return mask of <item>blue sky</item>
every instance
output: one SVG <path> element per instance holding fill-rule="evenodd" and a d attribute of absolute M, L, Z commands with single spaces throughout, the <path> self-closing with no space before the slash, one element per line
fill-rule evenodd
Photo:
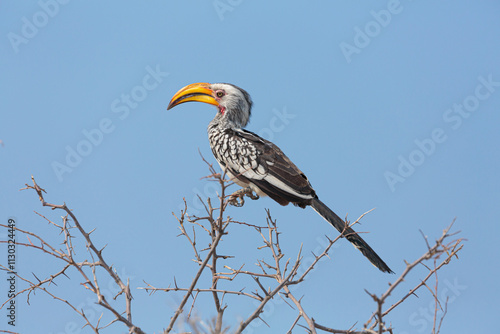
<path fill-rule="evenodd" d="M 97 245 L 108 245 L 104 254 L 123 275 L 130 278 L 134 297 L 135 321 L 150 334 L 164 329 L 182 295 L 156 293 L 153 297 L 138 289 L 147 282 L 164 288 L 174 281 L 187 283 L 195 272 L 190 245 L 180 238 L 172 211 L 179 212 L 184 196 L 196 213 L 196 196 L 214 196 L 214 187 L 200 178 L 209 173 L 197 150 L 213 163 L 205 128 L 215 113 L 211 106 L 191 103 L 166 111 L 170 98 L 179 88 L 194 82 L 231 82 L 248 90 L 254 101 L 253 118 L 247 128 L 275 142 L 306 174 L 322 200 L 340 215 L 354 218 L 375 207 L 356 230 L 371 232 L 365 238 L 398 275 L 404 268 L 404 259 L 413 260 L 426 250 L 419 229 L 433 240 L 456 218 L 455 228 L 467 242 L 458 259 L 440 272 L 440 294 L 451 298 L 442 332 L 447 333 L 483 332 L 496 326 L 499 293 L 496 287 L 500 264 L 495 248 L 500 232 L 497 209 L 500 200 L 499 153 L 500 63 L 498 1 L 392 1 L 362 4 L 345 1 L 290 1 L 285 5 L 261 1 L 117 2 L 44 0 L 0 3 L 0 89 L 1 216 L 2 224 L 14 216 L 19 227 L 43 234 L 49 240 L 61 240 L 34 211 L 58 221 L 61 214 L 41 207 L 34 193 L 18 190 L 33 177 L 47 190 L 46 200 L 55 203 L 67 202 L 87 229 L 97 228 L 93 235 Z M 319 323 L 346 329 L 367 319 L 375 306 L 363 289 L 380 294 L 395 277 L 380 273 L 343 239 L 332 253 L 332 260 L 322 262 L 298 291 L 306 309 Z M 228 211 L 235 219 L 264 225 L 266 207 L 278 221 L 286 254 L 294 259 L 301 244 L 308 254 L 324 242 L 324 236 L 338 234 L 311 209 L 283 207 L 265 198 Z M 81 319 L 67 307 L 40 292 L 30 298 L 30 307 L 21 301 L 15 330 L 24 333 L 89 333 L 88 328 L 80 331 Z M 433 324 L 426 318 L 433 298 L 423 290 L 418 298 L 411 298 L 389 318 L 398 333 L 429 333 Z M 240 226 L 234 226 L 222 245 L 224 252 L 241 256 L 229 263 L 251 263 L 260 256 L 255 247 L 259 239 Z M 295 318 L 295 312 L 277 301 L 262 315 L 271 328 L 261 325 L 251 329 L 255 333 L 285 333 Z M 60 267 L 54 260 L 20 248 L 18 252 L 19 273 L 44 277 Z M 75 276 L 70 280 L 61 280 L 53 292 L 68 296 L 88 313 L 95 309 L 90 295 L 83 291 Z M 252 302 L 232 300 L 225 317 L 233 325 L 252 310 Z M 395 294 L 400 297 L 426 274 L 419 269 Z M 208 298 L 197 303 L 197 312 L 204 318 L 212 317 L 212 303 Z M 10 329 L 2 315 L 0 328 Z M 4 278 L 0 294 L 5 297 Z M 2 264 L 7 250 L 1 250 Z"/>

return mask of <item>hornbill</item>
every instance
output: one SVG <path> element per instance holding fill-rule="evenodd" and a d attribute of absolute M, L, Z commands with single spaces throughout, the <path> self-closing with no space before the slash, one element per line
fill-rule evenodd
<path fill-rule="evenodd" d="M 182 103 L 193 101 L 203 102 L 216 106 L 218 111 L 214 119 L 208 125 L 208 135 L 212 152 L 223 170 L 228 176 L 243 188 L 235 193 L 233 197 L 238 197 L 242 200 L 245 194 L 254 199 L 266 195 L 282 205 L 287 205 L 291 203 L 302 208 L 310 206 L 327 221 L 332 225 L 366 257 L 375 267 L 384 272 L 393 273 L 387 265 L 363 239 L 336 214 L 319 199 L 307 178 L 304 174 L 276 145 L 245 129 L 251 115 L 252 101 L 248 93 L 244 90 L 234 85 L 225 83 L 194 83 L 179 90 L 173 97 L 168 106 L 168 110 Z M 233 198 L 233 204 L 239 205 L 238 201 Z"/>

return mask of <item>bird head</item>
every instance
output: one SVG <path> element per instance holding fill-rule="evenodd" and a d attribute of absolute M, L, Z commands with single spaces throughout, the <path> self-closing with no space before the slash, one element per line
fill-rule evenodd
<path fill-rule="evenodd" d="M 250 118 L 252 105 L 252 101 L 249 94 L 244 90 L 234 85 L 225 83 L 216 83 L 212 84 L 206 83 L 194 83 L 179 90 L 172 98 L 168 106 L 167 110 L 186 102 L 202 102 L 214 105 L 218 108 L 218 113 L 215 117 L 224 121 L 228 121 L 234 126 L 241 128 L 246 126 Z"/>

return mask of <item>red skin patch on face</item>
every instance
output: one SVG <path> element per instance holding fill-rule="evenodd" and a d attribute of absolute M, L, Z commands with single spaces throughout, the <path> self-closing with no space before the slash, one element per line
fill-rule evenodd
<path fill-rule="evenodd" d="M 214 97 L 216 101 L 220 103 L 221 97 L 218 96 L 218 95 L 220 92 L 224 94 L 225 96 L 225 92 L 222 90 L 217 90 L 212 96 Z M 224 115 L 226 108 L 219 105 L 219 110 L 222 115 Z"/>

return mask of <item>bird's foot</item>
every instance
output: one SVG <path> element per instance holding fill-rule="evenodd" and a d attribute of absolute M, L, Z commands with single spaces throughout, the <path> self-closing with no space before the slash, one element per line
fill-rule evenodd
<path fill-rule="evenodd" d="M 255 200 L 260 199 L 258 195 L 253 193 L 253 191 L 250 187 L 246 187 L 239 190 L 230 195 L 229 200 L 229 204 L 230 204 L 237 207 L 242 207 L 244 204 L 244 197 L 245 195 L 249 197 L 253 200 Z"/>
<path fill-rule="evenodd" d="M 229 204 L 236 207 L 242 207 L 244 204 L 244 196 L 242 195 L 236 195 L 233 193 L 229 198 Z"/>
<path fill-rule="evenodd" d="M 257 200 L 261 197 L 255 193 L 255 195 L 251 189 L 250 190 L 246 195 L 252 199 L 253 200 Z"/>

